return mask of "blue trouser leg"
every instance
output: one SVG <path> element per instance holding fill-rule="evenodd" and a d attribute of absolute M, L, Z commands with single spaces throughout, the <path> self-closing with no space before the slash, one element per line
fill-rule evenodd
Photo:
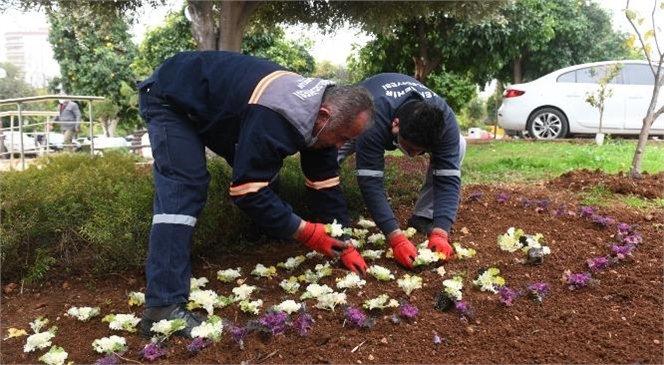
<path fill-rule="evenodd" d="M 433 219 L 433 214 L 434 197 L 433 188 L 433 170 L 430 164 L 429 166 L 426 175 L 425 181 L 420 191 L 412 213 L 413 215 Z M 460 150 L 459 167 L 460 167 L 464 158 L 466 149 L 466 141 L 464 137 L 460 136 L 459 146 Z"/>
<path fill-rule="evenodd" d="M 206 167 L 205 148 L 194 127 L 188 119 L 166 108 L 148 95 L 147 100 L 141 103 L 141 112 L 146 120 L 154 159 L 153 170 L 155 189 L 153 218 L 146 269 L 146 306 L 151 307 L 182 303 L 188 300 L 190 287 L 191 269 L 190 255 L 191 249 L 191 240 L 196 221 L 206 201 L 208 184 L 210 177 Z"/>

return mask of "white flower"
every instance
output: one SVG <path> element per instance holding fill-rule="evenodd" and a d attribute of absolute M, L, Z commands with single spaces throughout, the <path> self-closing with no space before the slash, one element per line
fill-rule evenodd
<path fill-rule="evenodd" d="M 244 300 L 240 302 L 240 308 L 243 312 L 248 313 L 254 314 L 254 315 L 258 314 L 264 302 L 260 299 L 254 301 Z"/>
<path fill-rule="evenodd" d="M 422 278 L 418 276 L 414 275 L 405 274 L 403 278 L 397 280 L 398 286 L 409 296 L 413 290 L 422 288 Z"/>
<path fill-rule="evenodd" d="M 123 330 L 131 332 L 136 332 L 136 325 L 140 322 L 140 318 L 138 318 L 133 314 L 109 314 L 102 319 L 102 322 L 109 322 L 109 328 L 113 330 Z"/>
<path fill-rule="evenodd" d="M 52 346 L 48 352 L 40 357 L 38 359 L 48 365 L 64 365 L 65 361 L 68 357 L 68 353 L 61 347 L 56 346 Z"/>
<path fill-rule="evenodd" d="M 109 355 L 113 353 L 122 353 L 126 351 L 126 341 L 124 337 L 113 335 L 109 337 L 104 337 L 100 339 L 95 339 L 92 344 L 94 350 L 99 353 L 103 353 Z"/>
<path fill-rule="evenodd" d="M 385 251 L 386 250 L 364 250 L 360 253 L 365 259 L 374 260 L 379 259 L 381 256 Z"/>
<path fill-rule="evenodd" d="M 473 284 L 479 287 L 483 291 L 490 291 L 494 293 L 498 293 L 498 288 L 505 285 L 505 279 L 499 276 L 500 270 L 496 268 L 489 268 L 479 275 L 477 279 L 473 281 Z"/>
<path fill-rule="evenodd" d="M 169 337 L 175 332 L 184 329 L 186 326 L 186 320 L 179 318 L 181 319 L 168 320 L 164 319 L 154 323 L 153 323 L 150 331 L 163 334 L 165 337 Z"/>
<path fill-rule="evenodd" d="M 87 321 L 92 318 L 100 314 L 100 307 L 91 308 L 93 307 L 71 307 L 66 314 L 70 316 L 74 317 L 81 321 Z"/>
<path fill-rule="evenodd" d="M 285 268 L 287 270 L 291 271 L 295 269 L 301 265 L 306 259 L 304 255 L 298 255 L 300 256 L 293 257 L 289 257 L 286 261 L 282 263 L 278 263 L 277 266 L 281 268 Z"/>
<path fill-rule="evenodd" d="M 31 335 L 26 339 L 26 343 L 24 346 L 24 352 L 31 352 L 37 349 L 42 349 L 51 346 L 51 340 L 55 335 L 55 333 L 50 331 L 46 331 L 44 332 L 39 332 Z"/>
<path fill-rule="evenodd" d="M 374 221 L 367 219 L 363 218 L 365 217 L 360 216 L 359 221 L 358 219 L 357 225 L 363 228 L 369 228 L 376 227 L 376 225 Z"/>
<path fill-rule="evenodd" d="M 293 277 L 290 277 L 292 278 L 282 280 L 279 285 L 286 293 L 291 294 L 295 294 L 299 289 L 300 285 L 297 281 L 297 278 Z"/>
<path fill-rule="evenodd" d="M 217 279 L 223 282 L 230 282 L 235 279 L 241 276 L 241 268 L 238 267 L 237 269 L 233 269 L 219 270 L 217 273 Z"/>
<path fill-rule="evenodd" d="M 333 292 L 333 289 L 326 285 L 321 285 L 314 283 L 308 285 L 306 291 L 301 295 L 300 300 L 302 300 L 310 298 L 316 298 L 324 294 L 331 293 Z"/>
<path fill-rule="evenodd" d="M 381 281 L 385 281 L 394 280 L 394 276 L 389 269 L 386 268 L 378 265 L 370 265 L 366 271 L 377 279 Z"/>
<path fill-rule="evenodd" d="M 520 239 L 524 234 L 523 230 L 521 229 L 516 230 L 514 227 L 510 227 L 507 231 L 507 233 L 498 237 L 498 244 L 503 251 L 514 252 L 522 248 L 523 244 L 520 241 Z"/>
<path fill-rule="evenodd" d="M 336 237 L 340 237 L 344 234 L 344 230 L 342 225 L 338 223 L 337 224 L 336 218 L 333 222 L 325 225 L 326 231 L 329 235 L 336 238 Z"/>
<path fill-rule="evenodd" d="M 446 271 L 444 267 L 442 266 L 438 266 L 440 267 L 436 268 L 436 272 L 443 278 L 446 273 Z"/>
<path fill-rule="evenodd" d="M 383 245 L 385 242 L 385 238 L 384 234 L 380 233 L 374 233 L 367 238 L 367 242 L 372 243 L 378 245 Z"/>
<path fill-rule="evenodd" d="M 34 333 L 38 333 L 41 332 L 41 328 L 48 324 L 49 322 L 48 318 L 44 317 L 39 317 L 29 324 Z"/>
<path fill-rule="evenodd" d="M 456 276 L 451 279 L 443 280 L 444 292 L 448 295 L 455 300 L 458 301 L 462 299 L 462 293 L 461 291 L 463 287 L 463 278 L 459 276 Z"/>
<path fill-rule="evenodd" d="M 411 238 L 417 233 L 417 230 L 413 227 L 408 227 L 404 232 L 405 236 L 410 239 Z"/>
<path fill-rule="evenodd" d="M 301 309 L 302 305 L 298 303 L 293 300 L 286 300 L 275 306 L 275 310 L 285 312 L 289 314 L 296 312 Z"/>
<path fill-rule="evenodd" d="M 336 285 L 338 289 L 342 289 L 359 288 L 363 287 L 366 283 L 366 280 L 362 279 L 359 275 L 353 272 L 349 272 L 345 277 L 341 278 L 336 278 Z"/>
<path fill-rule="evenodd" d="M 207 311 L 208 315 L 212 315 L 214 311 L 214 308 L 222 308 L 233 302 L 233 298 L 221 296 L 212 290 L 199 290 L 190 292 L 189 301 L 187 304 L 187 308 L 190 310 L 197 308 L 202 308 Z"/>
<path fill-rule="evenodd" d="M 209 281 L 207 278 L 203 277 L 197 279 L 192 277 L 190 280 L 190 290 L 193 291 L 198 290 L 206 285 Z"/>
<path fill-rule="evenodd" d="M 459 259 L 470 258 L 474 257 L 476 254 L 476 250 L 472 248 L 466 248 L 462 247 L 460 243 L 454 241 L 453 245 L 456 257 Z"/>
<path fill-rule="evenodd" d="M 259 262 L 251 272 L 252 275 L 260 277 L 264 277 L 271 278 L 276 275 L 276 268 L 273 266 L 267 267 L 260 263 Z"/>
<path fill-rule="evenodd" d="M 417 257 L 413 263 L 413 266 L 428 265 L 435 262 L 439 261 L 440 257 L 437 252 L 435 252 L 428 248 L 418 248 L 418 253 Z"/>
<path fill-rule="evenodd" d="M 330 292 L 332 293 L 328 293 L 322 294 L 317 297 L 317 304 L 314 306 L 317 308 L 334 311 L 335 307 L 340 304 L 346 304 L 346 293 Z"/>
<path fill-rule="evenodd" d="M 141 292 L 137 292 L 133 291 L 129 293 L 129 303 L 128 301 L 129 306 L 141 306 L 145 304 L 145 294 Z"/>
<path fill-rule="evenodd" d="M 364 300 L 363 307 L 369 310 L 376 309 L 383 309 L 387 307 L 398 307 L 399 305 L 396 300 L 391 300 L 387 294 L 382 294 L 375 298 L 368 300 Z"/>
<path fill-rule="evenodd" d="M 235 296 L 235 300 L 238 301 L 246 300 L 250 298 L 252 293 L 258 288 L 255 286 L 251 286 L 246 284 L 242 284 L 241 286 L 233 288 L 232 292 Z"/>
<path fill-rule="evenodd" d="M 314 269 L 315 270 L 307 269 L 304 274 L 299 277 L 300 281 L 303 281 L 309 283 L 316 283 L 322 278 L 328 276 L 332 276 L 333 272 L 329 262 L 324 263 L 326 264 L 317 264 Z"/>
<path fill-rule="evenodd" d="M 319 278 L 330 276 L 333 274 L 332 267 L 330 266 L 330 262 L 326 262 L 323 264 L 317 264 L 314 269 L 318 274 Z"/>
<path fill-rule="evenodd" d="M 194 338 L 198 337 L 200 338 L 211 339 L 216 342 L 220 341 L 223 330 L 223 322 L 221 318 L 215 315 L 210 316 L 203 322 L 198 326 L 192 328 L 191 333 L 191 337 Z"/>
<path fill-rule="evenodd" d="M 307 259 L 320 258 L 324 258 L 325 256 L 325 255 L 316 251 L 311 251 L 307 253 L 306 252 L 305 256 Z"/>

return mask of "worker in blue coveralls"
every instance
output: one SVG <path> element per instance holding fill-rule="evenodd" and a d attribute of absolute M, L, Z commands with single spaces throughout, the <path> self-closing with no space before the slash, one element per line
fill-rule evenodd
<path fill-rule="evenodd" d="M 139 84 L 140 113 L 147 125 L 154 160 L 153 169 L 155 188 L 154 209 L 146 269 L 145 309 L 139 327 L 140 333 L 147 337 L 152 336 L 152 325 L 161 320 L 185 319 L 186 326 L 178 335 L 191 337 L 191 329 L 199 325 L 204 319 L 186 309 L 190 289 L 191 269 L 190 256 L 192 235 L 196 221 L 206 201 L 210 176 L 206 167 L 205 147 L 223 157 L 232 167 L 230 194 L 232 201 L 272 235 L 284 238 L 294 238 L 311 249 L 338 259 L 353 272 L 364 272 L 367 265 L 353 245 L 331 238 L 325 231 L 324 224 L 305 221 L 293 212 L 290 206 L 279 198 L 270 184 L 275 181 L 284 159 L 299 152 L 307 188 L 324 223 L 330 223 L 335 219 L 349 227 L 350 220 L 339 184 L 337 149 L 346 142 L 355 138 L 371 124 L 373 115 L 373 103 L 370 94 L 362 86 L 335 86 L 331 81 L 300 76 L 277 64 L 260 58 L 230 52 L 203 51 L 180 53 L 168 59 L 146 80 Z"/>
<path fill-rule="evenodd" d="M 399 149 L 404 155 L 412 157 L 425 153 L 430 155 L 428 170 L 408 225 L 428 236 L 428 248 L 444 255 L 447 260 L 455 254 L 449 242 L 449 233 L 458 209 L 461 183 L 460 176 L 460 167 L 465 151 L 466 143 L 460 132 L 454 113 L 444 100 L 414 78 L 396 73 L 382 73 L 369 78 L 359 83 L 373 95 L 375 107 L 374 124 L 356 139 L 345 144 L 339 151 L 339 163 L 352 153 L 356 153 L 356 175 L 363 199 L 374 221 L 386 237 L 393 250 L 395 259 L 402 265 L 412 269 L 418 250 L 401 230 L 389 203 L 384 187 L 385 150 Z"/>

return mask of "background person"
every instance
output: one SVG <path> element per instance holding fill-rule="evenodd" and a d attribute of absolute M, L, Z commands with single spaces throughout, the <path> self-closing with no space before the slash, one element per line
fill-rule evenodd
<path fill-rule="evenodd" d="M 363 199 L 373 219 L 385 236 L 393 249 L 395 258 L 401 265 L 412 268 L 412 262 L 417 256 L 417 249 L 401 230 L 388 201 L 384 188 L 385 150 L 398 150 L 411 157 L 424 153 L 430 154 L 430 161 L 425 179 L 408 224 L 429 237 L 428 248 L 445 254 L 448 260 L 455 254 L 449 242 L 449 233 L 458 209 L 461 183 L 460 166 L 465 150 L 465 139 L 461 136 L 454 113 L 444 100 L 414 78 L 396 73 L 382 73 L 369 78 L 359 83 L 373 95 L 375 106 L 374 124 L 358 138 L 345 144 L 339 151 L 340 164 L 348 155 L 356 152 L 356 175 Z"/>
<path fill-rule="evenodd" d="M 356 272 L 365 270 L 366 264 L 355 248 L 330 237 L 326 232 L 323 224 L 307 222 L 294 213 L 289 205 L 280 199 L 270 185 L 276 178 L 285 158 L 299 152 L 308 192 L 315 201 L 318 215 L 326 224 L 335 219 L 348 226 L 350 221 L 339 185 L 337 150 L 343 143 L 357 137 L 371 123 L 373 110 L 371 95 L 361 86 L 335 86 L 328 80 L 300 76 L 279 65 L 260 58 L 229 52 L 206 51 L 180 53 L 168 59 L 146 80 L 139 85 L 141 117 L 146 121 L 154 160 L 153 168 L 155 187 L 154 210 L 146 269 L 146 306 L 140 326 L 141 335 L 150 336 L 151 325 L 158 320 L 184 318 L 188 326 L 179 335 L 190 336 L 190 331 L 203 320 L 184 308 L 189 296 L 191 272 L 190 254 L 192 233 L 198 216 L 206 201 L 210 176 L 206 167 L 205 146 L 222 157 L 232 166 L 230 193 L 232 201 L 273 236 L 296 239 L 310 248 L 331 257 L 338 257 L 346 267 Z"/>
<path fill-rule="evenodd" d="M 61 130 L 64 135 L 63 147 L 66 152 L 73 152 L 75 148 L 73 142 L 80 129 L 81 113 L 78 105 L 75 101 L 61 99 L 59 102 L 59 115 L 54 119 L 59 122 Z"/>

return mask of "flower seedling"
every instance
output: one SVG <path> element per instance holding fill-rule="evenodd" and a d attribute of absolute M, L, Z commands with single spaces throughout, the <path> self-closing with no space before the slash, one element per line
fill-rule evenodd
<path fill-rule="evenodd" d="M 377 245 L 381 246 L 385 244 L 385 238 L 384 234 L 380 233 L 375 233 L 367 237 L 367 242 Z"/>
<path fill-rule="evenodd" d="M 413 266 L 417 267 L 418 266 L 425 266 L 439 261 L 441 258 L 440 254 L 431 250 L 431 249 L 424 247 L 418 247 L 418 254 L 416 258 L 413 263 Z"/>
<path fill-rule="evenodd" d="M 257 286 L 252 286 L 245 284 L 243 284 L 238 287 L 232 288 L 232 292 L 234 296 L 234 300 L 237 301 L 247 300 L 250 299 L 251 295 L 257 290 Z"/>
<path fill-rule="evenodd" d="M 51 346 L 51 340 L 55 335 L 57 331 L 57 327 L 53 326 L 45 332 L 41 332 L 42 328 L 48 324 L 49 320 L 44 317 L 39 317 L 32 322 L 31 321 L 30 326 L 34 333 L 28 337 L 24 346 L 24 352 L 31 352 L 37 349 L 43 349 Z"/>
<path fill-rule="evenodd" d="M 129 298 L 128 302 L 129 306 L 141 306 L 145 304 L 145 294 L 141 292 L 137 292 L 133 291 L 128 294 Z"/>
<path fill-rule="evenodd" d="M 286 293 L 290 294 L 294 294 L 299 290 L 300 286 L 296 277 L 290 277 L 289 279 L 285 279 L 281 281 L 279 285 Z"/>
<path fill-rule="evenodd" d="M 123 337 L 113 335 L 109 337 L 104 337 L 100 339 L 95 339 L 92 344 L 93 348 L 96 352 L 107 355 L 99 360 L 95 364 L 116 364 L 119 360 L 119 356 L 122 356 L 127 350 L 126 339 Z"/>
<path fill-rule="evenodd" d="M 467 319 L 473 312 L 473 311 L 470 305 L 467 301 L 460 300 L 455 302 L 455 308 L 462 320 L 463 319 Z"/>
<path fill-rule="evenodd" d="M 102 322 L 109 322 L 109 328 L 113 330 L 121 330 L 131 332 L 136 332 L 136 325 L 140 322 L 140 318 L 138 318 L 133 314 L 110 314 L 105 316 L 102 320 Z"/>
<path fill-rule="evenodd" d="M 165 356 L 168 352 L 162 347 L 162 343 L 159 341 L 151 342 L 143 347 L 144 348 L 140 350 L 139 355 L 141 358 L 150 361 L 154 361 L 161 357 Z"/>
<path fill-rule="evenodd" d="M 219 270 L 217 273 L 217 279 L 223 282 L 230 282 L 240 277 L 241 277 L 241 268 L 238 267 L 237 269 L 231 269 Z"/>
<path fill-rule="evenodd" d="M 376 225 L 374 221 L 367 219 L 363 218 L 365 217 L 360 216 L 359 221 L 358 219 L 357 225 L 365 229 L 376 227 Z"/>
<path fill-rule="evenodd" d="M 632 251 L 634 250 L 635 246 L 631 244 L 621 246 L 619 245 L 612 245 L 611 252 L 612 250 L 612 257 L 618 262 L 624 260 L 627 256 L 631 256 Z"/>
<path fill-rule="evenodd" d="M 509 200 L 510 199 L 510 195 L 506 193 L 502 193 L 502 192 L 497 195 L 497 202 L 499 203 L 503 203 Z"/>
<path fill-rule="evenodd" d="M 188 310 L 192 310 L 198 308 L 202 308 L 207 311 L 208 315 L 212 315 L 215 308 L 222 308 L 232 303 L 234 298 L 222 296 L 218 294 L 212 290 L 196 290 L 190 292 L 189 301 L 186 306 Z"/>
<path fill-rule="evenodd" d="M 312 316 L 307 312 L 305 306 L 303 305 L 298 316 L 293 322 L 293 328 L 297 331 L 300 336 L 305 336 L 313 327 L 314 320 Z"/>
<path fill-rule="evenodd" d="M 323 294 L 332 293 L 334 290 L 325 284 L 322 285 L 313 283 L 308 285 L 305 292 L 300 296 L 300 300 L 310 299 L 313 298 L 317 298 Z"/>
<path fill-rule="evenodd" d="M 290 323 L 290 319 L 289 315 L 285 312 L 276 310 L 270 310 L 265 313 L 258 321 L 258 327 L 260 331 L 266 334 L 273 336 L 283 335 L 287 330 Z"/>
<path fill-rule="evenodd" d="M 590 258 L 586 260 L 586 263 L 589 269 L 594 270 L 596 271 L 605 269 L 609 266 L 610 262 L 610 260 L 606 257 L 598 257 L 594 258 Z"/>
<path fill-rule="evenodd" d="M 395 278 L 394 276 L 389 269 L 386 268 L 378 265 L 370 265 L 366 271 L 374 277 L 380 281 L 385 281 L 394 280 Z"/>
<path fill-rule="evenodd" d="M 489 291 L 494 293 L 498 293 L 498 289 L 505 284 L 505 280 L 500 275 L 499 277 L 500 271 L 498 268 L 489 268 L 481 271 L 479 275 L 473 282 L 474 285 L 480 288 L 481 291 Z"/>
<path fill-rule="evenodd" d="M 374 322 L 370 317 L 359 308 L 354 307 L 350 306 L 344 310 L 345 320 L 352 325 L 357 327 L 364 328 L 369 328 L 373 326 Z"/>
<path fill-rule="evenodd" d="M 206 347 L 207 347 L 212 344 L 212 341 L 206 338 L 199 337 L 195 337 L 186 347 L 187 351 L 192 355 L 196 355 Z"/>
<path fill-rule="evenodd" d="M 57 346 L 52 346 L 47 353 L 38 358 L 38 359 L 48 365 L 64 365 L 65 361 L 68 357 L 68 353 L 61 347 Z"/>
<path fill-rule="evenodd" d="M 375 260 L 380 259 L 383 254 L 384 254 L 385 250 L 363 250 L 361 253 L 362 257 L 368 260 Z"/>
<path fill-rule="evenodd" d="M 299 267 L 306 259 L 306 257 L 302 255 L 301 255 L 293 257 L 289 257 L 285 262 L 281 262 L 277 264 L 278 267 L 283 268 L 289 271 L 292 271 Z"/>
<path fill-rule="evenodd" d="M 204 321 L 198 326 L 194 327 L 191 331 L 191 336 L 194 338 L 200 338 L 214 341 L 215 342 L 220 342 L 223 330 L 223 321 L 220 317 L 215 315 L 211 315 Z"/>
<path fill-rule="evenodd" d="M 416 306 L 406 303 L 402 303 L 400 307 L 401 309 L 400 313 L 403 318 L 408 319 L 413 319 L 419 314 L 419 310 Z"/>
<path fill-rule="evenodd" d="M 342 289 L 361 288 L 366 284 L 366 280 L 362 279 L 359 275 L 353 272 L 349 272 L 345 277 L 336 279 L 336 285 L 338 289 Z"/>
<path fill-rule="evenodd" d="M 383 309 L 389 307 L 398 307 L 398 303 L 395 299 L 390 299 L 387 294 L 382 294 L 377 297 L 372 299 L 365 300 L 362 306 L 368 310 L 379 309 Z"/>
<path fill-rule="evenodd" d="M 317 297 L 317 303 L 314 307 L 326 310 L 334 311 L 336 306 L 342 304 L 346 304 L 347 297 L 345 293 L 332 292 L 330 293 L 326 293 L 321 295 Z"/>
<path fill-rule="evenodd" d="M 245 327 L 240 327 L 229 321 L 228 321 L 223 324 L 230 336 L 231 340 L 237 344 L 242 351 L 244 348 L 244 340 L 249 332 L 249 328 Z"/>
<path fill-rule="evenodd" d="M 532 284 L 528 285 L 528 289 L 533 297 L 541 303 L 543 299 L 546 295 L 548 295 L 550 288 L 549 284 L 542 282 L 537 282 Z"/>
<path fill-rule="evenodd" d="M 565 270 L 562 277 L 562 281 L 567 284 L 569 290 L 576 290 L 587 286 L 593 282 L 591 274 L 589 272 L 577 273 L 573 273 L 569 270 Z"/>
<path fill-rule="evenodd" d="M 290 314 L 294 313 L 302 309 L 302 304 L 301 304 L 289 299 L 290 300 L 286 300 L 275 306 L 274 305 L 274 310 L 279 311 L 286 312 L 284 313 Z"/>
<path fill-rule="evenodd" d="M 260 311 L 260 309 L 263 305 L 263 301 L 262 299 L 258 299 L 253 301 L 247 300 L 242 300 L 239 304 L 241 311 L 252 314 L 257 315 Z"/>
<path fill-rule="evenodd" d="M 520 295 L 519 291 L 514 290 L 506 286 L 502 286 L 498 291 L 499 298 L 499 302 L 507 307 L 512 306 L 517 297 Z"/>
<path fill-rule="evenodd" d="M 407 296 L 410 296 L 411 292 L 416 289 L 421 289 L 423 284 L 422 283 L 422 278 L 416 275 L 405 274 L 403 278 L 397 280 L 398 286 L 405 292 Z"/>
<path fill-rule="evenodd" d="M 87 321 L 96 316 L 100 314 L 100 307 L 71 307 L 66 313 L 66 315 L 74 317 L 81 321 Z"/>
<path fill-rule="evenodd" d="M 198 278 L 193 278 L 193 276 L 190 280 L 190 290 L 192 291 L 199 290 L 204 287 L 206 286 L 209 281 L 208 279 L 204 277 Z"/>
<path fill-rule="evenodd" d="M 271 266 L 267 267 L 260 263 L 259 262 L 251 272 L 252 275 L 259 277 L 264 277 L 270 279 L 277 274 L 275 266 Z"/>
<path fill-rule="evenodd" d="M 455 242 L 451 245 L 453 245 L 456 258 L 461 259 L 465 259 L 474 257 L 476 254 L 476 250 L 472 248 L 464 248 L 459 242 Z"/>

